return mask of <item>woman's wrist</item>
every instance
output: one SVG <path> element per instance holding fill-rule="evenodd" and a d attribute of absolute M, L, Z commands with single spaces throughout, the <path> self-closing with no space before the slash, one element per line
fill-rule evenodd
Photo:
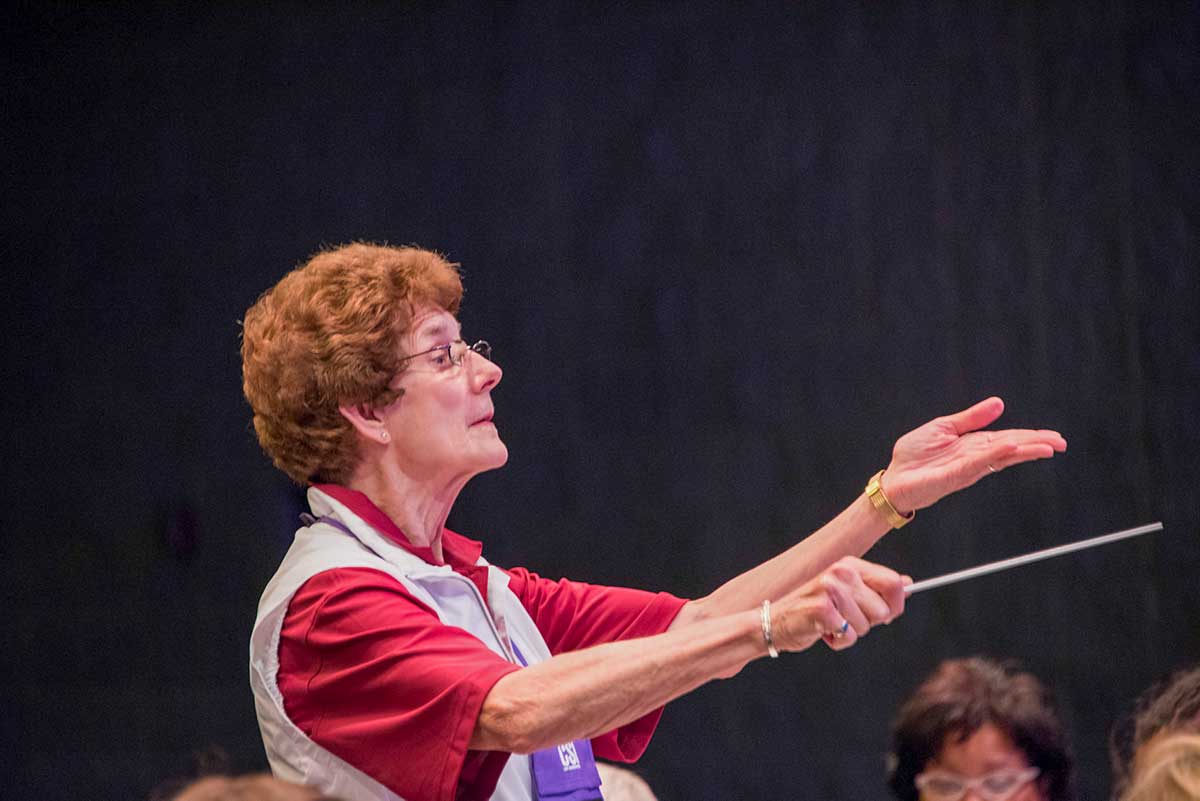
<path fill-rule="evenodd" d="M 871 477 L 864 489 L 864 494 L 878 514 L 882 516 L 887 522 L 891 528 L 898 529 L 903 527 L 915 517 L 915 510 L 903 508 L 903 502 L 898 506 L 894 499 L 897 499 L 894 484 L 887 482 L 887 470 L 881 470 Z"/>
<path fill-rule="evenodd" d="M 769 655 L 764 638 L 761 615 L 761 605 L 754 608 L 715 618 L 711 618 L 694 629 L 701 641 L 708 636 L 714 636 L 719 656 L 714 654 L 714 673 L 710 674 L 711 678 L 725 679 L 734 676 L 749 662 Z M 771 603 L 773 621 L 778 619 L 775 615 L 775 604 Z M 776 637 L 773 629 L 772 638 Z"/>

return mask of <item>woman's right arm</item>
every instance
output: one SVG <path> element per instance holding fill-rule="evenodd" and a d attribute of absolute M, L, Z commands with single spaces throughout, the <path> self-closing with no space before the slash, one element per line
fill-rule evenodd
<path fill-rule="evenodd" d="M 501 677 L 486 695 L 470 741 L 470 749 L 527 753 L 576 739 L 591 738 L 629 723 L 713 679 L 732 677 L 749 661 L 768 654 L 759 609 L 712 617 L 655 636 L 610 643 L 560 655 Z M 905 578 L 887 568 L 850 557 L 838 561 L 813 579 L 771 605 L 771 636 L 779 651 L 802 651 L 823 637 L 833 649 L 849 647 L 873 625 L 889 622 L 903 612 Z M 843 636 L 832 635 L 847 624 Z"/>
<path fill-rule="evenodd" d="M 994 396 L 961 411 L 932 420 L 901 437 L 894 446 L 892 458 L 880 480 L 885 495 L 899 512 L 907 514 L 930 506 L 943 497 L 961 490 L 1008 467 L 1036 459 L 1049 458 L 1066 449 L 1066 442 L 1057 431 L 1024 429 L 982 430 L 1000 417 L 1005 404 Z M 753 608 L 766 597 L 773 601 L 803 583 L 844 555 L 863 556 L 892 526 L 861 492 L 842 513 L 782 554 L 730 580 L 704 598 L 688 602 L 676 618 L 673 627 L 684 627 L 704 618 Z"/>

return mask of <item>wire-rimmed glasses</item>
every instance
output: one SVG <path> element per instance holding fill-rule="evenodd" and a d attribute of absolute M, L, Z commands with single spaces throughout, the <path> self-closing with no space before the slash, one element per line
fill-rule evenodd
<path fill-rule="evenodd" d="M 463 339 L 458 339 L 451 342 L 431 348 L 425 351 L 401 357 L 398 363 L 402 364 L 421 357 L 426 357 L 417 363 L 433 371 L 442 371 L 462 365 L 468 352 L 473 352 L 491 361 L 492 348 L 486 340 L 480 340 L 469 346 Z"/>

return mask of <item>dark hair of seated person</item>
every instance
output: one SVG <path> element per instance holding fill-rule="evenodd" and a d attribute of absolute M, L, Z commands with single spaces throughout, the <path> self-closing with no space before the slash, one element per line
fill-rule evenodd
<path fill-rule="evenodd" d="M 281 780 L 265 773 L 237 776 L 207 776 L 199 778 L 183 788 L 173 797 L 173 801 L 338 801 L 330 797 L 325 796 L 313 788 Z"/>
<path fill-rule="evenodd" d="M 173 777 L 157 785 L 149 794 L 149 801 L 340 801 L 333 797 L 324 795 L 314 788 L 278 779 L 267 773 L 231 775 L 232 759 L 221 746 L 209 744 L 193 752 L 191 758 L 193 765 L 190 775 Z"/>
<path fill-rule="evenodd" d="M 943 661 L 900 707 L 892 726 L 887 781 L 895 797 L 904 801 L 917 801 L 919 794 L 914 782 L 929 761 L 937 758 L 946 743 L 962 743 L 987 723 L 1002 731 L 1025 756 L 1029 764 L 1041 771 L 1038 779 L 1045 797 L 1054 801 L 1075 801 L 1073 756 L 1050 693 L 1034 675 L 1019 670 L 1014 663 L 975 657 Z"/>

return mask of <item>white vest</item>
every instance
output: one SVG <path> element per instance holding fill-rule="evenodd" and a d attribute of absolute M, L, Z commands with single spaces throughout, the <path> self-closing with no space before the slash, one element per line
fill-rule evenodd
<path fill-rule="evenodd" d="M 315 488 L 308 489 L 308 500 L 314 515 L 333 517 L 353 532 L 353 538 L 332 524 L 321 522 L 298 530 L 294 541 L 261 598 L 250 644 L 250 677 L 259 725 L 272 771 L 282 779 L 307 784 L 346 801 L 405 801 L 385 786 L 315 743 L 288 718 L 277 683 L 279 639 L 289 601 L 305 581 L 321 572 L 338 567 L 369 567 L 395 577 L 412 595 L 435 610 L 443 624 L 466 630 L 507 661 L 516 662 L 510 643 L 514 641 L 529 665 L 550 659 L 550 653 L 537 627 L 517 597 L 509 590 L 507 575 L 480 558 L 477 564 L 488 566 L 488 603 L 471 580 L 454 572 L 449 565 L 434 566 L 387 539 L 337 500 Z M 528 755 L 511 755 L 493 793 L 491 801 L 531 801 L 533 794 Z"/>

